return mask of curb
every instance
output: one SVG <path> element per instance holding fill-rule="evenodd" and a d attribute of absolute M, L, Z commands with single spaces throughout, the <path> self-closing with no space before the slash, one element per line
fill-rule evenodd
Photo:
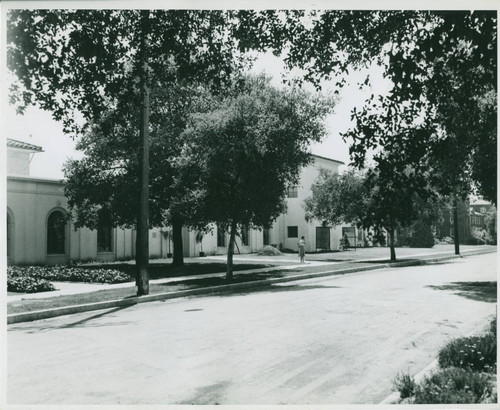
<path fill-rule="evenodd" d="M 413 376 L 414 382 L 418 383 L 426 376 L 438 367 L 438 361 L 439 360 L 435 359 L 428 365 Z M 399 404 L 400 396 L 400 392 L 397 391 L 392 393 L 379 403 L 380 405 L 395 404 Z"/>
<path fill-rule="evenodd" d="M 471 256 L 496 252 L 496 249 L 492 250 L 471 252 L 466 255 L 448 255 L 434 258 L 387 263 L 370 265 L 362 267 L 356 267 L 337 270 L 330 270 L 322 272 L 308 273 L 279 278 L 269 279 L 208 287 L 152 295 L 138 296 L 127 299 L 115 300 L 48 309 L 7 315 L 7 324 L 12 324 L 38 320 L 91 311 L 120 307 L 127 307 L 142 303 L 167 300 L 184 297 L 215 293 L 225 290 L 234 289 L 242 289 L 280 283 L 347 274 L 389 268 L 426 265 L 447 260 L 462 258 L 466 256 Z"/>

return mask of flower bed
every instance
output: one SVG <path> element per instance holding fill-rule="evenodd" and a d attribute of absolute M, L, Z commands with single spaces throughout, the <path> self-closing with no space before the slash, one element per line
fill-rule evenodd
<path fill-rule="evenodd" d="M 127 274 L 115 269 L 105 269 L 101 268 L 95 269 L 89 269 L 65 266 L 54 266 L 50 267 L 44 266 L 10 266 L 7 268 L 8 288 L 9 291 L 33 293 L 43 291 L 54 290 L 54 287 L 47 281 L 65 281 L 95 283 L 120 283 L 132 280 Z"/>
<path fill-rule="evenodd" d="M 51 283 L 44 279 L 36 278 L 28 276 L 10 276 L 8 273 L 7 278 L 7 291 L 13 292 L 32 293 L 51 291 L 55 290 L 55 287 Z"/>

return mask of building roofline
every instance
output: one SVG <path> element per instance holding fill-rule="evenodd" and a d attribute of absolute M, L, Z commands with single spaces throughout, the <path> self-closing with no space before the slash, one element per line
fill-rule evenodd
<path fill-rule="evenodd" d="M 327 160 L 333 162 L 343 165 L 345 165 L 345 163 L 341 161 L 326 157 L 315 154 L 310 154 L 314 157 L 315 157 Z"/>
<path fill-rule="evenodd" d="M 17 140 L 9 138 L 7 138 L 7 147 L 21 149 L 33 152 L 43 152 L 43 151 L 42 147 L 32 144 Z"/>
<path fill-rule="evenodd" d="M 492 203 L 483 199 L 478 199 L 473 202 L 470 202 L 470 206 L 491 206 L 492 204 Z"/>
<path fill-rule="evenodd" d="M 7 175 L 7 180 L 14 180 L 32 182 L 42 182 L 54 184 L 59 184 L 63 185 L 67 182 L 63 179 L 53 179 L 41 177 L 28 176 L 18 175 Z"/>

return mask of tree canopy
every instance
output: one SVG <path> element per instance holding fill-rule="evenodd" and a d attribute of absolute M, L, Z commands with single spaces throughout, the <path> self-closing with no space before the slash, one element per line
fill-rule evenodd
<path fill-rule="evenodd" d="M 360 107 L 356 107 L 352 114 L 356 125 L 343 136 L 351 142 L 351 157 L 355 165 L 362 168 L 368 150 L 376 148 L 393 154 L 386 157 L 394 167 L 410 164 L 417 171 L 415 177 L 431 177 L 432 173 L 424 175 L 419 172 L 429 165 L 435 168 L 435 175 L 440 175 L 432 182 L 444 193 L 455 193 L 461 197 L 470 192 L 472 182 L 488 199 L 496 201 L 496 167 L 497 17 L 495 11 L 334 11 L 312 12 L 307 25 L 302 17 L 291 18 L 300 41 L 291 41 L 289 53 L 286 60 L 290 68 L 298 65 L 306 71 L 306 78 L 319 86 L 322 78 L 337 78 L 340 86 L 345 80 L 345 74 L 354 67 L 368 67 L 371 63 L 384 66 L 385 76 L 394 84 L 386 97 L 373 95 Z M 403 150 L 406 154 L 404 161 L 396 155 Z M 369 85 L 370 77 L 361 86 Z"/>
<path fill-rule="evenodd" d="M 238 72 L 248 61 L 241 51 L 257 44 L 266 43 L 264 30 L 258 30 L 254 20 L 261 14 L 242 11 L 236 12 L 213 10 L 148 10 L 145 25 L 142 10 L 75 9 L 27 10 L 27 9 L 8 11 L 7 28 L 7 67 L 18 77 L 10 89 L 10 101 L 21 113 L 27 106 L 36 104 L 41 108 L 52 113 L 55 120 L 63 122 L 66 133 L 81 132 L 87 123 L 100 117 L 103 112 L 118 105 L 121 98 L 138 99 L 142 64 L 141 40 L 146 37 L 148 41 L 148 73 L 150 85 L 154 88 L 177 82 L 181 80 L 201 82 L 217 90 L 224 89 L 234 72 Z M 77 112 L 83 116 L 84 122 L 78 122 Z M 262 13 L 271 17 L 273 12 Z M 244 42 L 240 44 L 240 37 L 244 37 Z"/>

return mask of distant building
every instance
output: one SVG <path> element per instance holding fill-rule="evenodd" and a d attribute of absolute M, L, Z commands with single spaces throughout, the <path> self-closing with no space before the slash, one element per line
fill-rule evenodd
<path fill-rule="evenodd" d="M 458 225 L 458 232 L 459 242 L 465 244 L 470 237 L 469 205 L 469 201 L 458 201 L 457 205 Z M 454 238 L 453 215 L 453 209 L 450 205 L 441 210 L 441 221 L 436 226 L 436 236 L 441 239 L 447 237 Z"/>
<path fill-rule="evenodd" d="M 487 228 L 486 217 L 491 211 L 496 212 L 495 206 L 491 203 L 481 198 L 479 198 L 469 203 L 469 207 L 470 211 L 469 216 L 471 233 L 475 236 L 480 238 L 486 234 Z"/>
<path fill-rule="evenodd" d="M 7 138 L 7 259 L 9 264 L 65 264 L 71 261 L 103 261 L 128 260 L 135 257 L 135 246 L 136 232 L 132 229 L 113 228 L 111 223 L 103 218 L 95 231 L 85 228 L 75 229 L 68 213 L 67 199 L 64 195 L 64 180 L 33 177 L 29 172 L 29 165 L 32 155 L 43 152 L 42 147 Z M 297 250 L 297 242 L 301 236 L 305 236 L 307 245 L 306 250 L 327 249 L 334 250 L 338 249 L 343 227 L 330 227 L 319 221 L 305 222 L 303 200 L 312 194 L 311 187 L 318 175 L 321 167 L 337 172 L 342 162 L 319 156 L 313 155 L 313 162 L 301 171 L 299 185 L 290 188 L 287 201 L 288 209 L 286 213 L 280 216 L 270 230 L 251 230 L 243 233 L 236 243 L 235 252 L 240 253 L 258 252 L 266 244 L 288 249 Z M 214 227 L 213 231 L 203 236 L 201 242 L 197 241 L 195 232 L 183 229 L 183 247 L 185 256 L 198 256 L 201 250 L 208 255 L 227 253 L 228 234 Z M 150 229 L 149 237 L 150 245 L 150 258 L 164 258 L 174 251 L 167 228 Z"/>

